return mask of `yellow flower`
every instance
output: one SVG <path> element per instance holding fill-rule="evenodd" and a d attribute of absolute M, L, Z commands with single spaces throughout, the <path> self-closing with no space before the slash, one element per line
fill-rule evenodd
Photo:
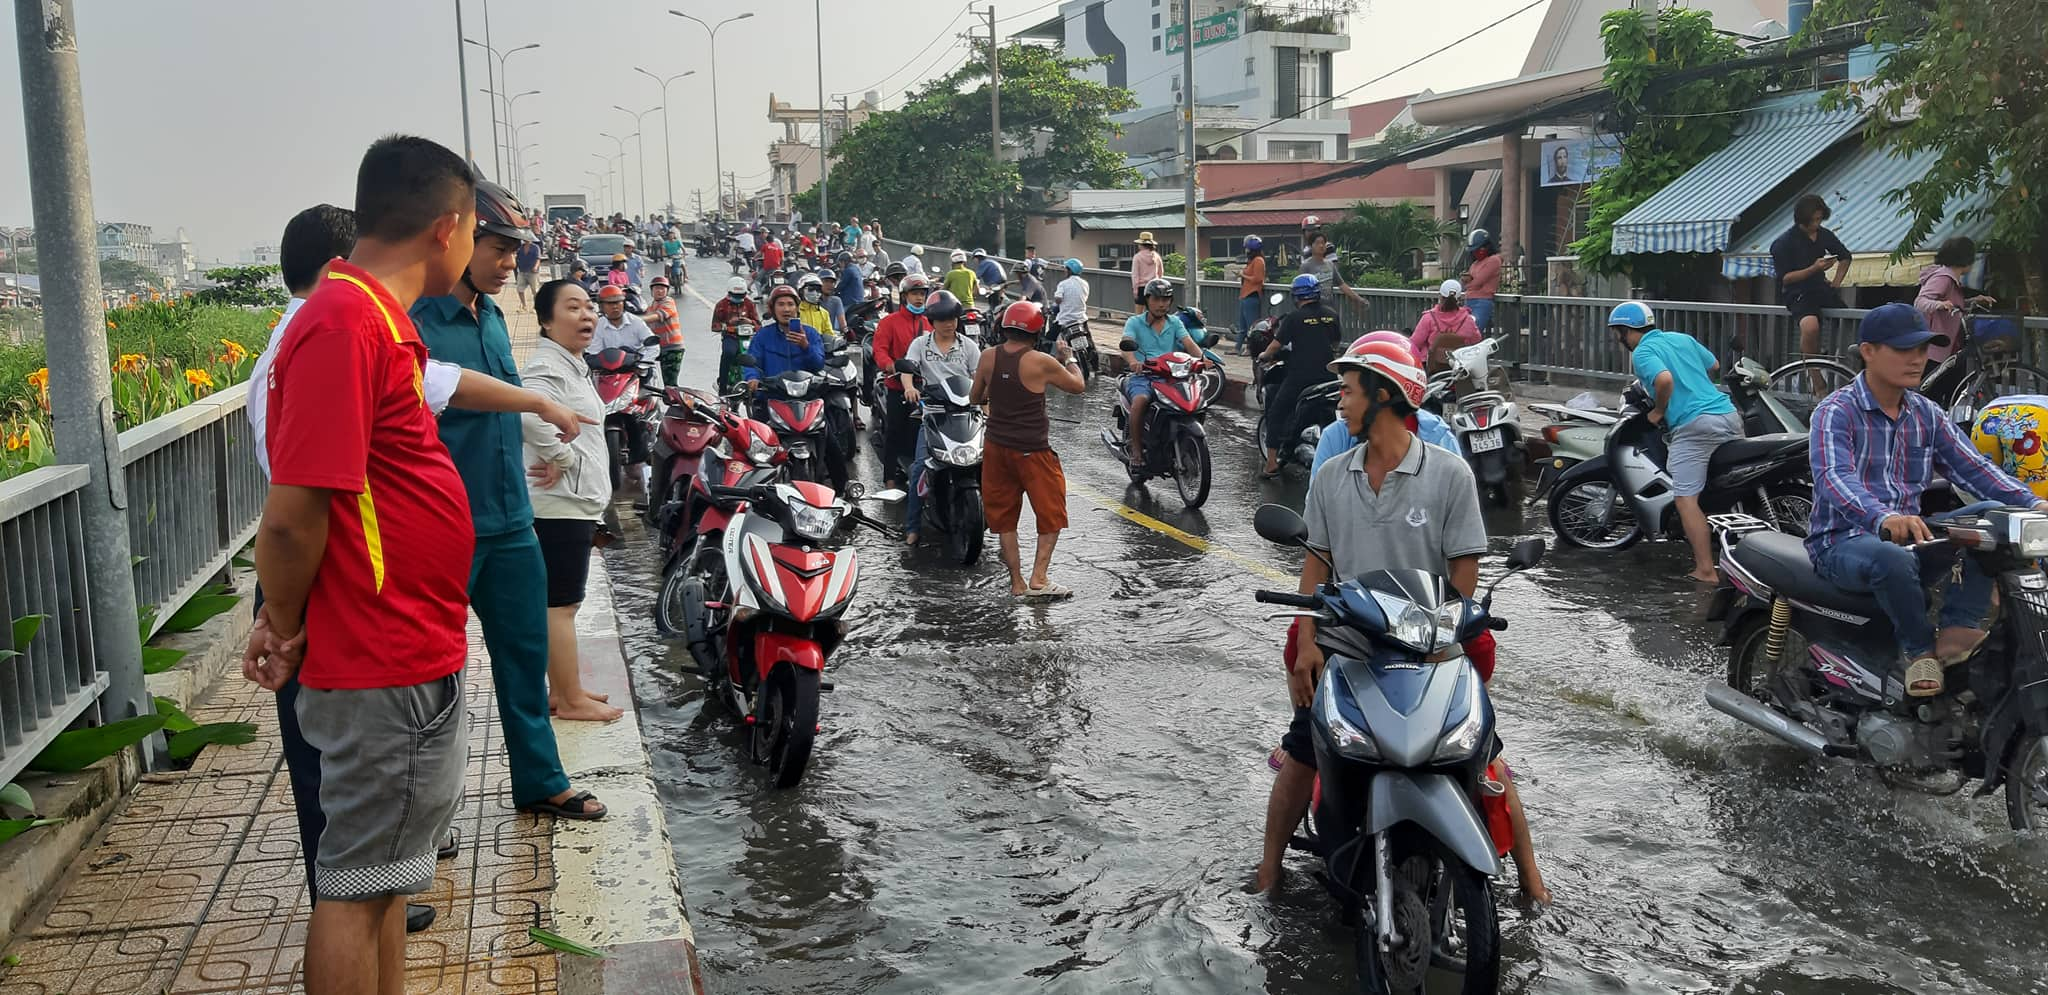
<path fill-rule="evenodd" d="M 210 389 L 215 386 L 210 374 L 202 370 L 188 368 L 184 372 L 185 378 L 188 384 L 196 388 L 201 387 Z"/>
<path fill-rule="evenodd" d="M 116 330 L 118 326 L 114 321 L 108 319 L 107 324 L 108 330 Z"/>
<path fill-rule="evenodd" d="M 224 359 L 231 364 L 238 363 L 249 356 L 246 348 L 239 343 L 232 340 L 222 339 L 221 343 L 225 350 Z"/>
<path fill-rule="evenodd" d="M 27 447 L 26 431 L 17 436 L 11 429 L 7 432 L 5 441 L 7 450 L 14 451 Z"/>
<path fill-rule="evenodd" d="M 26 379 L 29 384 L 47 393 L 49 381 L 49 368 L 44 367 L 28 375 Z"/>
<path fill-rule="evenodd" d="M 147 364 L 147 358 L 140 354 L 120 354 L 114 368 L 115 373 L 139 373 L 145 371 Z"/>

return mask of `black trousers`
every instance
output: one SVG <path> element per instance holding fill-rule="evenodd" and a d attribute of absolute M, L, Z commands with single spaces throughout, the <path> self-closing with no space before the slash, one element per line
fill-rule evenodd
<path fill-rule="evenodd" d="M 319 840 L 326 824 L 326 818 L 320 804 L 320 752 L 306 741 L 301 731 L 294 707 L 301 687 L 295 674 L 276 695 L 283 752 L 294 800 L 310 902 L 317 903 L 314 872 Z M 259 584 L 253 594 L 254 609 L 259 618 L 264 602 L 264 595 Z"/>
<path fill-rule="evenodd" d="M 910 408 L 900 391 L 885 390 L 883 401 L 883 473 L 885 480 L 907 484 L 909 467 L 914 449 L 916 427 Z"/>

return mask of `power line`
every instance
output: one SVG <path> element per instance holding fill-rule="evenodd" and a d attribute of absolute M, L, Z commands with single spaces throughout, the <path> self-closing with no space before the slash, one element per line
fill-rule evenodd
<path fill-rule="evenodd" d="M 1337 100 L 1413 67 L 1462 44 L 1531 10 L 1548 2 L 1548 0 L 1532 0 L 1528 4 L 1453 41 L 1353 87 L 1315 103 L 1298 109 L 1293 113 L 1237 132 L 1208 144 L 1212 146 L 1267 129 L 1333 103 Z M 1133 169 L 1169 162 L 1184 156 L 1184 151 L 1176 150 L 1170 153 L 1134 164 Z M 1191 85 L 1192 80 L 1183 82 Z"/>
<path fill-rule="evenodd" d="M 853 90 L 834 92 L 834 96 L 844 95 L 851 96 L 862 94 L 877 87 L 902 73 L 902 71 L 921 58 L 936 44 L 948 34 L 961 18 L 972 6 L 971 2 L 960 8 L 949 22 L 919 50 L 895 70 L 867 86 Z"/>

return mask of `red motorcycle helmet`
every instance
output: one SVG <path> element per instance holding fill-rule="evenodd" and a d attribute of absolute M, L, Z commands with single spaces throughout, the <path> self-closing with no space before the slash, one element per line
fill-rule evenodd
<path fill-rule="evenodd" d="M 1000 327 L 1006 333 L 1012 331 L 1025 332 L 1037 336 L 1043 332 L 1047 324 L 1044 309 L 1039 303 L 1031 301 L 1018 301 L 1006 307 L 1000 316 Z"/>

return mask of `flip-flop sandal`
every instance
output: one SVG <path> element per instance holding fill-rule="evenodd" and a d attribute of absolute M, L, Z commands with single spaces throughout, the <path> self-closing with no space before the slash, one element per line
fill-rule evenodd
<path fill-rule="evenodd" d="M 592 812 L 590 804 L 597 801 L 593 793 L 583 790 L 558 803 L 546 799 L 520 806 L 520 810 L 540 814 L 549 814 L 560 818 L 584 821 L 595 821 L 603 818 L 609 811 L 601 807 Z"/>
<path fill-rule="evenodd" d="M 1925 656 L 1912 661 L 1905 672 L 1905 683 L 1908 695 L 1915 697 L 1931 697 L 1939 695 L 1944 687 L 1944 677 L 1943 668 L 1939 660 L 1931 656 Z"/>
<path fill-rule="evenodd" d="M 1028 588 L 1024 596 L 1026 599 L 1057 600 L 1068 598 L 1074 594 L 1071 590 L 1056 584 L 1052 584 L 1042 588 Z"/>

